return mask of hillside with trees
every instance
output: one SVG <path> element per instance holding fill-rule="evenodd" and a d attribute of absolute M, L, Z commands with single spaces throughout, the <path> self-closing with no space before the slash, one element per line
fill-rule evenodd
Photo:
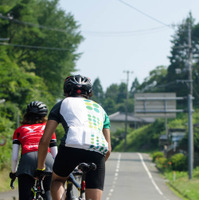
<path fill-rule="evenodd" d="M 83 38 L 80 32 L 80 26 L 71 14 L 60 9 L 58 5 L 59 0 L 34 0 L 36 1 L 26 0 L 12 1 L 2 0 L 0 3 L 0 86 L 0 100 L 5 99 L 5 103 L 0 104 L 0 126 L 1 140 L 4 136 L 7 140 L 7 144 L 1 148 L 0 159 L 0 169 L 6 167 L 10 161 L 10 156 L 12 136 L 14 129 L 18 126 L 27 104 L 34 100 L 42 101 L 46 103 L 50 109 L 53 104 L 59 99 L 63 97 L 63 81 L 65 77 L 76 71 L 75 64 L 81 54 L 76 51 Z"/>

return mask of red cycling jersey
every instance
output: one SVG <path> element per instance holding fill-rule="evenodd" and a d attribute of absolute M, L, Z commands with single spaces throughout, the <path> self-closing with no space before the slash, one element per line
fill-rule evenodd
<path fill-rule="evenodd" d="M 22 155 L 29 152 L 38 151 L 38 148 L 39 142 L 44 132 L 45 127 L 46 123 L 42 123 L 38 124 L 26 124 L 21 126 L 15 130 L 13 137 L 13 144 L 21 144 L 22 148 L 22 152 L 21 153 Z M 55 140 L 56 142 L 56 136 L 54 132 L 51 140 Z M 48 151 L 50 152 L 49 148 Z"/>

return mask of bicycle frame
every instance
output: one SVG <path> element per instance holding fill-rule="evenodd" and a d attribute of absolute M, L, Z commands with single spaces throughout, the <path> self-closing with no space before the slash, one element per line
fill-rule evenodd
<path fill-rule="evenodd" d="M 87 172 L 91 170 L 95 170 L 96 169 L 96 165 L 93 163 L 81 163 L 78 167 L 79 170 L 75 170 L 71 175 L 70 173 L 69 179 L 67 181 L 66 196 L 66 200 L 72 200 L 76 199 L 81 200 L 85 200 L 85 177 Z M 77 197 L 74 196 L 73 191 L 73 184 L 76 187 L 79 192 L 79 196 Z M 80 185 L 76 180 L 75 177 L 78 177 L 76 176 L 81 176 L 81 181 Z M 80 170 L 82 171 L 79 171 Z"/>
<path fill-rule="evenodd" d="M 33 200 L 43 200 L 42 194 L 43 196 L 45 193 L 43 186 L 43 180 L 37 180 L 36 178 L 35 183 L 32 189 L 33 195 Z"/>

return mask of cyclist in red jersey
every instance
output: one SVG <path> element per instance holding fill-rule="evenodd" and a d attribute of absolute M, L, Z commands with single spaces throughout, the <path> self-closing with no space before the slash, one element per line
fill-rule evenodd
<path fill-rule="evenodd" d="M 18 177 L 19 200 L 32 200 L 32 194 L 31 189 L 34 184 L 34 173 L 37 167 L 38 149 L 39 142 L 44 132 L 45 127 L 47 119 L 47 115 L 48 111 L 47 107 L 44 103 L 37 101 L 32 101 L 27 107 L 27 109 L 22 121 L 20 127 L 16 129 L 13 135 L 13 143 L 11 164 L 12 164 L 10 175 L 11 179 Z M 50 144 L 48 150 L 47 159 L 45 163 L 46 167 L 46 171 L 52 172 L 52 168 L 55 156 L 56 156 L 57 152 L 56 138 L 55 133 L 53 133 Z M 50 190 L 51 176 L 44 178 L 45 200 L 51 200 Z M 18 167 L 17 167 L 19 155 L 20 146 L 21 144 L 21 156 L 20 161 Z"/>

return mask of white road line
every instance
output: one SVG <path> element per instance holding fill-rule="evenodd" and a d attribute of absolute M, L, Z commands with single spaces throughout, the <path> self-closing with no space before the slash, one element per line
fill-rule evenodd
<path fill-rule="evenodd" d="M 106 199 L 106 200 L 110 200 L 110 198 L 112 195 L 112 194 L 114 191 L 115 186 L 118 178 L 120 165 L 121 154 L 120 152 L 118 156 L 117 163 L 115 173 L 113 181 L 112 186 L 109 191 L 108 196 Z"/>
<path fill-rule="evenodd" d="M 149 178 L 154 186 L 156 190 L 157 190 L 160 195 L 163 195 L 162 191 L 161 191 L 155 182 L 152 176 L 145 163 L 141 154 L 139 152 L 138 154 L 143 165 L 145 170 L 146 170 L 147 174 L 148 174 Z"/>

